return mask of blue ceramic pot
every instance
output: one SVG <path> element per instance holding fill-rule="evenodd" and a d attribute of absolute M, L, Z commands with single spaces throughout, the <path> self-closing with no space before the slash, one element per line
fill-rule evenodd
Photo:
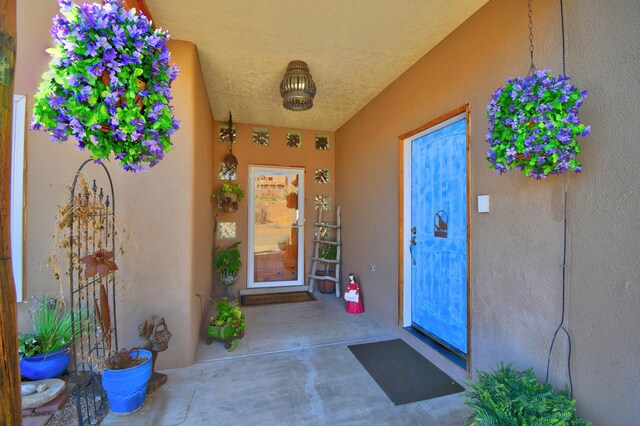
<path fill-rule="evenodd" d="M 152 373 L 152 353 L 147 350 L 140 349 L 132 351 L 131 355 L 134 356 L 139 352 L 139 357 L 147 359 L 141 364 L 128 369 L 118 370 L 114 370 L 106 369 L 102 375 L 102 385 L 106 392 L 110 406 L 110 411 L 117 414 L 130 414 L 140 409 L 145 400 L 147 385 Z"/>
<path fill-rule="evenodd" d="M 70 357 L 68 353 L 68 348 L 65 347 L 56 351 L 44 354 L 35 355 L 31 357 L 24 356 L 20 361 L 20 374 L 30 380 L 39 380 L 60 377 L 70 363 Z"/>

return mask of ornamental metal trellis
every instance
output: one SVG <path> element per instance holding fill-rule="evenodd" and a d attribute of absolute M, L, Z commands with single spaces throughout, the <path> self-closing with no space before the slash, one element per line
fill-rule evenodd
<path fill-rule="evenodd" d="M 116 255 L 115 195 L 110 173 L 103 164 L 97 164 L 98 169 L 102 168 L 106 177 L 105 186 L 99 185 L 94 177 L 90 186 L 83 171 L 89 163 L 94 164 L 90 158 L 82 163 L 75 175 L 70 191 L 70 199 L 65 224 L 69 228 L 68 250 L 70 293 L 72 311 L 72 331 L 76 339 L 72 346 L 73 358 L 72 380 L 76 380 L 73 396 L 77 412 L 79 425 L 92 424 L 99 424 L 108 412 L 108 402 L 101 384 L 101 374 L 97 364 L 108 356 L 113 341 L 116 352 L 118 349 L 116 319 L 116 298 L 115 273 L 109 273 L 106 277 L 100 274 L 87 278 L 85 274 L 85 268 L 80 261 L 84 256 L 91 255 L 100 250 L 110 250 Z M 109 330 L 104 330 L 103 323 L 99 317 L 109 315 L 111 319 Z M 110 304 L 110 312 L 101 312 L 106 305 L 108 310 Z M 106 296 L 110 302 L 101 299 Z"/>

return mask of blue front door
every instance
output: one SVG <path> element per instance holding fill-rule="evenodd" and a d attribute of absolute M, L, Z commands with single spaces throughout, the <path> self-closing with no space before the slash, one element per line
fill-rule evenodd
<path fill-rule="evenodd" d="M 448 124 L 444 127 L 413 140 L 411 147 L 411 228 L 415 243 L 412 248 L 413 257 L 411 271 L 412 304 L 412 325 L 459 354 L 467 355 L 467 244 L 467 162 L 466 121 L 463 115 L 459 120 Z"/>

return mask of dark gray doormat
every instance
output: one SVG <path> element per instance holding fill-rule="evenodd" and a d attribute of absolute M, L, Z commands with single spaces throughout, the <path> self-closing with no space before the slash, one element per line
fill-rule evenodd
<path fill-rule="evenodd" d="M 348 346 L 351 351 L 395 405 L 401 405 L 447 395 L 460 392 L 465 389 L 403 341 L 399 339 L 386 341 Z"/>

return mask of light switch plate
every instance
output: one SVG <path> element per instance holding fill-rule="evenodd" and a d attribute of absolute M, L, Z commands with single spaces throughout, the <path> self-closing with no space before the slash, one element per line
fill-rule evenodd
<path fill-rule="evenodd" d="M 490 202 L 489 195 L 478 195 L 478 213 L 489 213 L 490 211 Z"/>

